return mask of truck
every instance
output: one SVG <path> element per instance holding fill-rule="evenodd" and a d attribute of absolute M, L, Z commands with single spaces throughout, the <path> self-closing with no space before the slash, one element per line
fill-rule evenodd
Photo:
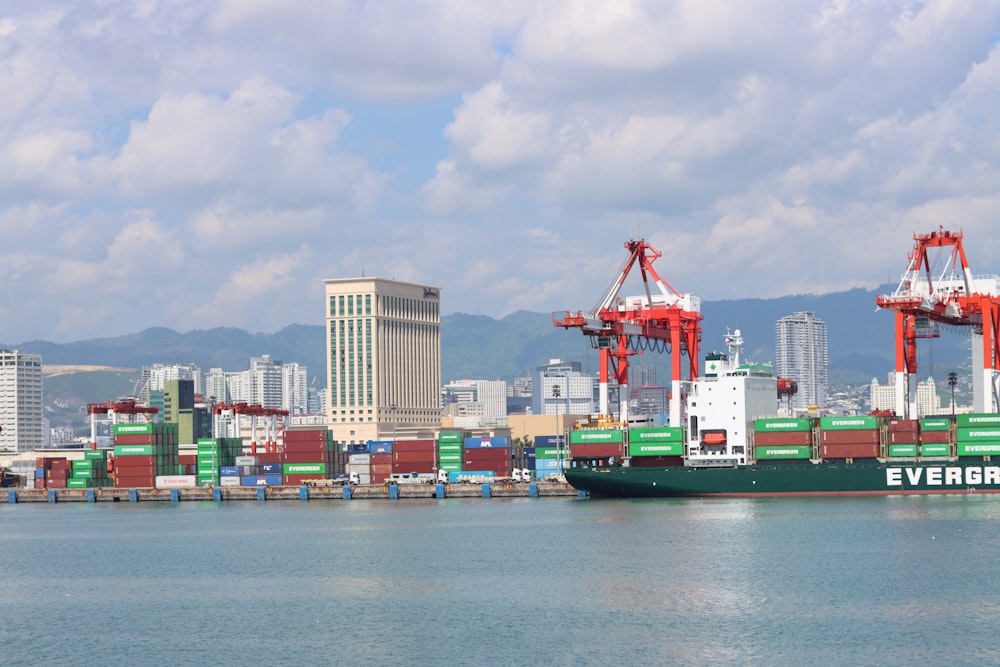
<path fill-rule="evenodd" d="M 415 484 L 433 484 L 440 479 L 429 473 L 392 473 L 387 481 L 390 484 L 404 485 Z"/>

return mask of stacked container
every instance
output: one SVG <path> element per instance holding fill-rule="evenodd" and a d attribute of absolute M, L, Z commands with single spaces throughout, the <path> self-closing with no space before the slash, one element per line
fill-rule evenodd
<path fill-rule="evenodd" d="M 933 417 L 927 417 L 920 420 L 919 424 L 920 446 L 920 456 L 925 457 L 946 457 L 951 455 L 951 418 Z"/>
<path fill-rule="evenodd" d="M 547 477 L 562 475 L 566 460 L 570 454 L 566 448 L 563 436 L 536 436 L 534 449 L 535 459 L 535 479 L 543 479 Z"/>
<path fill-rule="evenodd" d="M 236 458 L 242 455 L 243 443 L 241 438 L 199 438 L 197 442 L 197 463 L 196 482 L 197 486 L 215 486 L 220 485 L 220 468 L 234 466 Z"/>
<path fill-rule="evenodd" d="M 628 453 L 631 458 L 630 464 L 635 467 L 663 466 L 681 464 L 684 445 L 684 432 L 682 427 L 657 427 L 653 428 L 633 428 L 628 431 Z"/>
<path fill-rule="evenodd" d="M 985 456 L 1000 455 L 1000 414 L 988 413 L 984 414 L 962 414 L 956 416 L 956 450 L 958 456 Z"/>
<path fill-rule="evenodd" d="M 887 429 L 887 452 L 889 457 L 904 457 L 909 458 L 914 457 L 919 453 L 920 433 L 920 424 L 918 420 L 912 419 L 903 420 L 897 419 L 888 420 Z"/>
<path fill-rule="evenodd" d="M 464 459 L 463 454 L 463 440 L 461 432 L 440 432 L 438 440 L 438 464 L 439 470 L 450 472 L 462 472 Z"/>
<path fill-rule="evenodd" d="M 468 437 L 463 440 L 463 471 L 492 472 L 497 476 L 506 477 L 511 475 L 511 463 L 509 438 L 501 436 L 491 437 Z"/>
<path fill-rule="evenodd" d="M 156 477 L 160 475 L 175 475 L 178 471 L 178 423 L 147 423 L 145 424 L 118 424 L 114 426 L 114 483 L 115 487 L 140 488 L 151 488 L 156 486 Z"/>
<path fill-rule="evenodd" d="M 755 459 L 759 461 L 803 460 L 812 458 L 813 448 L 813 421 L 808 418 L 764 418 L 755 420 L 753 424 L 754 450 Z"/>
<path fill-rule="evenodd" d="M 107 456 L 107 450 L 97 449 L 84 451 L 84 459 L 72 461 L 72 475 L 67 481 L 67 488 L 89 488 L 111 486 L 111 480 L 108 475 Z"/>
<path fill-rule="evenodd" d="M 371 455 L 366 452 L 348 453 L 347 472 L 349 476 L 357 476 L 360 484 L 371 484 Z"/>
<path fill-rule="evenodd" d="M 840 459 L 877 458 L 880 453 L 880 431 L 878 419 L 870 414 L 860 416 L 838 416 L 820 417 L 819 422 L 821 455 L 823 459 Z"/>
<path fill-rule="evenodd" d="M 578 429 L 570 432 L 570 454 L 572 459 L 585 459 L 594 460 L 607 459 L 613 456 L 617 458 L 623 456 L 624 431 L 619 429 Z"/>
<path fill-rule="evenodd" d="M 285 430 L 284 437 L 283 471 L 283 484 L 293 486 L 298 485 L 310 480 L 329 479 L 334 472 L 336 447 L 332 431 L 326 428 Z"/>
<path fill-rule="evenodd" d="M 393 444 L 392 463 L 392 473 L 416 473 L 433 474 L 437 466 L 436 442 L 432 439 L 398 440 Z"/>
<path fill-rule="evenodd" d="M 71 461 L 64 457 L 60 457 L 44 458 L 40 457 L 36 458 L 35 479 L 35 488 L 67 488 L 67 483 L 71 473 L 72 467 Z"/>

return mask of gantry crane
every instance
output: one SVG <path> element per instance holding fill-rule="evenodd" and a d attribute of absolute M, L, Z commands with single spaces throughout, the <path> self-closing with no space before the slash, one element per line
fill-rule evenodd
<path fill-rule="evenodd" d="M 608 397 L 609 378 L 613 377 L 619 387 L 619 421 L 628 423 L 628 358 L 645 350 L 670 352 L 671 358 L 670 426 L 681 426 L 681 409 L 682 355 L 686 353 L 689 361 L 688 376 L 691 381 L 697 379 L 698 348 L 701 336 L 700 298 L 692 294 L 682 294 L 661 278 L 652 266 L 662 254 L 644 240 L 630 240 L 623 245 L 630 254 L 619 274 L 599 304 L 589 313 L 567 311 L 553 314 L 553 326 L 580 329 L 600 352 L 600 413 L 609 416 Z M 638 264 L 646 294 L 639 296 L 619 297 L 619 293 L 632 268 Z M 650 287 L 651 279 L 656 288 L 654 293 Z"/>
<path fill-rule="evenodd" d="M 235 403 L 217 403 L 214 408 L 213 431 L 214 437 L 242 437 L 241 428 L 242 415 L 250 416 L 251 454 L 256 454 L 258 446 L 258 417 L 263 425 L 264 439 L 261 444 L 266 452 L 277 451 L 277 425 L 278 417 L 284 417 L 289 414 L 288 410 L 277 408 L 268 408 L 243 402 Z M 231 424 L 235 426 L 230 429 Z"/>
<path fill-rule="evenodd" d="M 938 324 L 971 327 L 973 336 L 973 358 L 974 410 L 978 412 L 996 412 L 998 405 L 996 380 L 1000 371 L 1000 279 L 995 276 L 974 278 L 967 262 L 962 242 L 963 233 L 944 230 L 941 226 L 938 231 L 924 234 L 914 234 L 915 248 L 909 255 L 909 263 L 899 285 L 891 295 L 879 295 L 876 299 L 878 307 L 896 311 L 896 327 L 895 412 L 898 417 L 917 416 L 916 405 L 917 339 L 939 336 Z M 976 337 L 981 338 L 981 345 L 977 345 Z"/>
<path fill-rule="evenodd" d="M 97 423 L 98 415 L 102 415 L 111 420 L 113 426 L 119 423 L 119 415 L 127 415 L 130 422 L 138 415 L 144 415 L 148 422 L 158 411 L 157 407 L 138 405 L 134 399 L 124 399 L 117 401 L 106 401 L 102 403 L 96 403 L 88 404 L 88 411 L 91 423 L 91 436 L 90 443 L 91 449 L 96 449 L 97 437 Z"/>

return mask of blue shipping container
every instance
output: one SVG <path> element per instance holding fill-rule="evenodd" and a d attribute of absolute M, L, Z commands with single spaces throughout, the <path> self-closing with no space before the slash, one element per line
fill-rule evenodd
<path fill-rule="evenodd" d="M 283 464 L 279 463 L 265 463 L 260 465 L 261 471 L 264 475 L 271 474 L 283 474 Z"/>
<path fill-rule="evenodd" d="M 547 436 L 535 436 L 535 447 L 556 447 L 561 445 L 565 445 L 566 436 L 551 435 Z"/>
<path fill-rule="evenodd" d="M 241 476 L 241 472 L 239 467 L 235 466 L 224 466 L 219 468 L 219 472 L 220 476 L 229 477 L 237 477 Z"/>
<path fill-rule="evenodd" d="M 392 443 L 391 441 L 372 441 L 368 443 L 368 452 L 372 454 L 391 454 L 393 450 Z"/>
<path fill-rule="evenodd" d="M 469 449 L 494 448 L 498 449 L 507 448 L 509 445 L 508 438 L 504 437 L 499 437 L 477 438 L 471 437 L 464 440 L 464 448 Z"/>
<path fill-rule="evenodd" d="M 495 471 L 453 471 L 449 473 L 449 482 L 454 483 L 459 481 L 463 478 L 495 477 L 496 475 Z"/>
<path fill-rule="evenodd" d="M 535 459 L 535 470 L 561 470 L 565 467 L 564 462 L 558 459 Z"/>
<path fill-rule="evenodd" d="M 241 477 L 241 486 L 257 486 L 262 485 L 275 486 L 279 486 L 283 485 L 283 479 L 282 475 L 250 475 Z"/>

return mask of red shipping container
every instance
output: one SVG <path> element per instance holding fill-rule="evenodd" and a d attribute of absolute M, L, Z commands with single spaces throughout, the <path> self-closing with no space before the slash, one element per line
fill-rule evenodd
<path fill-rule="evenodd" d="M 811 431 L 789 431 L 787 432 L 756 432 L 752 435 L 755 446 L 779 446 L 812 445 L 812 435 Z"/>
<path fill-rule="evenodd" d="M 45 474 L 47 480 L 66 480 L 70 474 L 70 470 L 56 470 L 47 470 Z"/>
<path fill-rule="evenodd" d="M 509 458 L 511 454 L 509 450 L 505 448 L 493 449 L 466 449 L 462 451 L 465 458 L 480 459 L 488 459 L 495 458 L 504 459 Z"/>
<path fill-rule="evenodd" d="M 326 445 L 321 442 L 295 442 L 291 443 L 286 443 L 284 447 L 284 452 L 317 452 L 326 451 Z"/>
<path fill-rule="evenodd" d="M 302 484 L 304 481 L 326 479 L 328 477 L 323 474 L 300 474 L 296 475 L 284 475 L 284 485 L 289 486 L 296 486 Z"/>
<path fill-rule="evenodd" d="M 159 440 L 154 440 L 154 436 L 147 434 L 124 434 L 122 435 L 115 435 L 113 439 L 114 445 L 128 445 L 151 444 L 157 444 Z"/>
<path fill-rule="evenodd" d="M 824 459 L 833 458 L 874 458 L 879 455 L 879 444 L 851 443 L 849 444 L 826 444 L 822 446 L 822 456 Z"/>
<path fill-rule="evenodd" d="M 618 443 L 604 443 L 600 444 L 570 444 L 570 454 L 572 458 L 606 458 L 612 456 L 618 457 L 622 455 L 622 444 Z"/>
<path fill-rule="evenodd" d="M 392 461 L 392 454 L 372 454 L 370 461 L 372 466 L 381 465 L 386 465 L 391 467 Z"/>
<path fill-rule="evenodd" d="M 283 459 L 283 453 L 274 452 L 257 453 L 259 463 L 281 463 Z"/>
<path fill-rule="evenodd" d="M 136 476 L 132 477 L 115 477 L 115 486 L 119 488 L 151 488 L 155 486 L 155 476 Z"/>
<path fill-rule="evenodd" d="M 54 479 L 46 481 L 45 488 L 62 489 L 67 488 L 67 484 L 66 479 Z"/>
<path fill-rule="evenodd" d="M 178 463 L 186 465 L 197 465 L 197 454 L 179 454 Z"/>
<path fill-rule="evenodd" d="M 396 441 L 393 446 L 394 453 L 415 452 L 432 452 L 436 451 L 436 441 L 428 439 L 421 440 L 406 440 Z"/>
<path fill-rule="evenodd" d="M 947 444 L 950 442 L 949 437 L 950 433 L 947 431 L 923 431 L 920 435 L 920 442 L 926 444 Z"/>
<path fill-rule="evenodd" d="M 888 436 L 888 440 L 889 444 L 917 444 L 919 441 L 919 434 L 915 432 L 904 431 L 898 432 L 889 431 Z"/>
<path fill-rule="evenodd" d="M 290 453 L 286 452 L 283 456 L 283 462 L 288 463 L 311 463 L 321 461 L 326 461 L 325 453 L 321 452 L 309 453 L 294 452 Z"/>
<path fill-rule="evenodd" d="M 888 423 L 888 432 L 906 432 L 915 433 L 919 431 L 919 420 L 909 419 L 911 420 L 890 420 Z"/>
<path fill-rule="evenodd" d="M 158 468 L 152 464 L 147 464 L 145 465 L 123 466 L 116 466 L 115 473 L 118 476 L 156 476 Z"/>
<path fill-rule="evenodd" d="M 879 444 L 879 430 L 875 429 L 864 429 L 860 430 L 826 430 L 821 432 L 821 444 Z"/>
<path fill-rule="evenodd" d="M 424 462 L 429 461 L 433 462 L 436 458 L 436 453 L 433 450 L 429 451 L 413 451 L 393 452 L 393 463 L 410 462 Z"/>

